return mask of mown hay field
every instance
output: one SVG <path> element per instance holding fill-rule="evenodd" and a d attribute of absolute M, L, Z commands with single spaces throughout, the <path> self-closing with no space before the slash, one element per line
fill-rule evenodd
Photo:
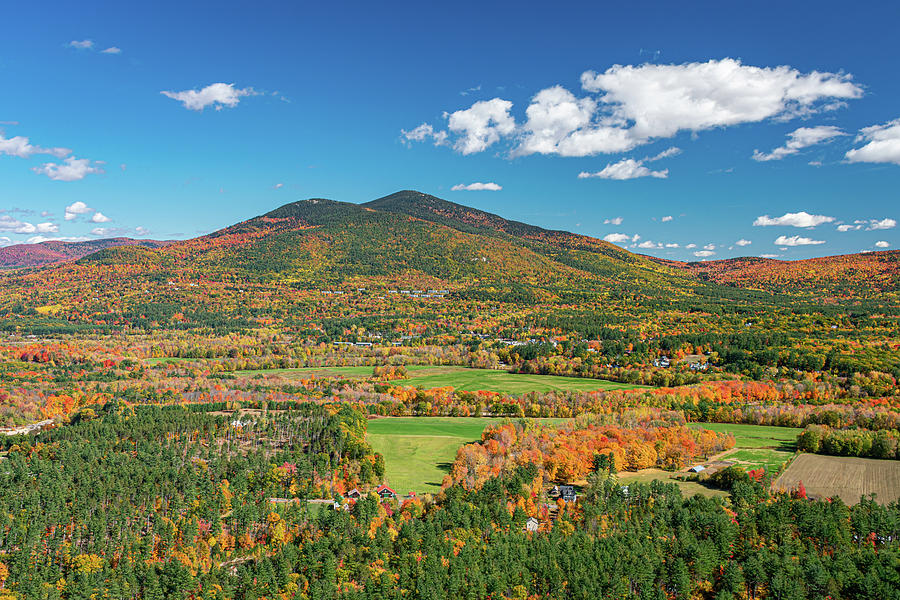
<path fill-rule="evenodd" d="M 847 457 L 840 457 L 811 454 L 800 454 L 775 482 L 776 489 L 789 490 L 794 489 L 802 482 L 808 495 L 816 498 L 839 497 L 847 504 L 858 504 L 860 497 L 875 493 L 878 503 L 887 504 L 900 498 L 900 461 Z"/>

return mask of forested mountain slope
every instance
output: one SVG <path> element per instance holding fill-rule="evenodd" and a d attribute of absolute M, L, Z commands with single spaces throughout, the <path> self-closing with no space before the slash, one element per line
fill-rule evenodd
<path fill-rule="evenodd" d="M 152 248 L 157 248 L 171 243 L 165 241 L 143 240 L 121 237 L 72 242 L 54 240 L 31 244 L 17 244 L 0 248 L 0 269 L 41 266 L 75 260 L 103 249 L 112 247 L 137 245 Z"/>

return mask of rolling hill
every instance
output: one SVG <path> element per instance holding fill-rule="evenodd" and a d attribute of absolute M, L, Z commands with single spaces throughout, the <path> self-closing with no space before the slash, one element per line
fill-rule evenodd
<path fill-rule="evenodd" d="M 36 267 L 76 260 L 103 249 L 112 247 L 137 245 L 152 248 L 162 247 L 170 242 L 119 237 L 76 242 L 58 241 L 48 241 L 32 244 L 18 244 L 0 248 L 0 269 L 9 269 L 25 267 Z"/>

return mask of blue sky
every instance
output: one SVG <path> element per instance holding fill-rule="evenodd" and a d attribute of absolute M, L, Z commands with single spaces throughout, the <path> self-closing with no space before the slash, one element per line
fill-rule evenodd
<path fill-rule="evenodd" d="M 192 237 L 259 214 L 288 202 L 316 196 L 361 203 L 401 189 L 415 189 L 537 225 L 604 237 L 635 251 L 682 260 L 712 259 L 743 255 L 796 258 L 899 247 L 900 83 L 896 70 L 898 5 L 886 2 L 760 2 L 724 5 L 720 2 L 597 4 L 454 3 L 450 5 L 343 3 L 320 7 L 268 2 L 50 3 L 6 4 L 0 60 L 0 244 L 55 238 L 93 238 L 123 235 L 161 239 Z"/>

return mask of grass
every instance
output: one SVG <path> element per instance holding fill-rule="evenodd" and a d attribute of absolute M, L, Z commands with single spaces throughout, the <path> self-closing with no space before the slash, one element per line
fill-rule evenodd
<path fill-rule="evenodd" d="M 796 437 L 803 429 L 740 424 L 692 423 L 690 427 L 696 429 L 707 429 L 722 433 L 731 433 L 735 438 L 735 448 L 717 458 L 722 460 L 734 461 L 746 470 L 761 468 L 774 471 L 790 460 L 796 451 Z M 634 473 L 620 473 L 619 482 L 625 484 L 631 481 L 647 482 L 657 479 L 678 485 L 682 492 L 687 495 L 701 494 L 705 496 L 727 496 L 726 492 L 708 487 L 696 482 L 679 481 L 673 477 L 680 474 L 657 469 L 647 469 Z"/>
<path fill-rule="evenodd" d="M 530 392 L 571 391 L 588 391 L 630 389 L 639 388 L 643 386 L 601 380 L 547 375 L 511 374 L 501 370 L 481 369 L 453 366 L 408 366 L 409 378 L 392 382 L 397 385 L 418 387 L 424 389 L 447 387 L 465 391 L 488 391 L 501 392 L 515 395 Z M 234 373 L 241 376 L 276 375 L 291 379 L 301 379 L 310 377 L 367 378 L 372 377 L 373 366 L 355 366 L 353 367 L 319 367 L 241 371 Z"/>
<path fill-rule="evenodd" d="M 375 451 L 385 456 L 386 482 L 397 492 L 404 494 L 410 491 L 421 493 L 438 493 L 443 479 L 455 459 L 458 448 L 464 444 L 480 440 L 482 432 L 486 426 L 505 420 L 500 418 L 453 417 L 395 417 L 369 420 L 367 439 Z M 540 419 L 542 423 L 557 424 L 567 421 L 567 419 Z"/>
<path fill-rule="evenodd" d="M 706 429 L 721 433 L 731 433 L 735 438 L 735 447 L 747 449 L 758 448 L 768 448 L 791 452 L 796 451 L 796 438 L 803 430 L 799 428 L 794 428 L 740 424 L 702 423 L 693 423 L 688 426 L 697 429 Z"/>
<path fill-rule="evenodd" d="M 685 481 L 681 481 L 673 478 L 674 473 L 658 469 L 645 469 L 638 472 L 626 472 L 617 474 L 620 485 L 626 485 L 633 482 L 649 483 L 655 480 L 660 480 L 666 483 L 673 483 L 677 485 L 684 496 L 689 497 L 699 494 L 708 497 L 725 497 L 728 495 L 725 491 L 708 487 L 695 482 Z"/>

